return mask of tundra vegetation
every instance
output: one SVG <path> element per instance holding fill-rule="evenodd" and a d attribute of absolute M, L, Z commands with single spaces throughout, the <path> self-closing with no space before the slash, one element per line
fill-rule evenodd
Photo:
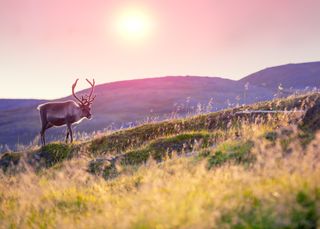
<path fill-rule="evenodd" d="M 89 140 L 78 141 L 68 145 L 60 142 L 51 143 L 41 148 L 36 146 L 19 152 L 6 152 L 0 159 L 0 228 L 208 228 L 320 228 L 320 135 L 315 124 L 320 122 L 320 113 L 315 112 L 320 102 L 320 94 L 310 94 L 302 96 L 295 96 L 182 119 L 169 120 L 162 122 L 145 124 L 137 127 L 106 134 L 100 134 Z M 241 110 L 308 110 L 307 115 L 303 116 L 299 113 L 247 114 Z"/>

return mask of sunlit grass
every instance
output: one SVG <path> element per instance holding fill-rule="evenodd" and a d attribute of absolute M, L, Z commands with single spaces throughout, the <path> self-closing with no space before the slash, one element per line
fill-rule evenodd
<path fill-rule="evenodd" d="M 96 137 L 93 141 L 77 142 L 72 145 L 57 143 L 50 144 L 44 148 L 22 153 L 9 153 L 5 156 L 18 163 L 8 165 L 8 169 L 0 174 L 0 228 L 316 228 L 320 226 L 320 133 L 312 135 L 306 143 L 303 130 L 297 127 L 298 122 L 293 123 L 291 118 L 286 115 L 271 117 L 256 117 L 252 119 L 230 119 L 229 112 L 194 117 L 189 119 L 168 121 L 163 123 L 153 123 L 103 136 Z M 293 99 L 289 104 L 296 103 Z"/>
<path fill-rule="evenodd" d="M 290 143 L 287 149 L 282 149 L 280 141 L 284 138 L 279 131 L 278 139 L 274 141 L 267 140 L 264 135 L 251 135 L 257 139 L 250 143 L 242 143 L 236 140 L 223 142 L 209 152 L 208 156 L 199 160 L 194 157 L 180 157 L 176 155 L 159 164 L 150 159 L 147 163 L 131 171 L 110 180 L 91 175 L 87 171 L 88 158 L 72 159 L 63 163 L 58 169 L 52 168 L 40 174 L 29 171 L 12 176 L 2 175 L 0 185 L 0 213 L 1 227 L 34 227 L 95 228 L 99 227 L 116 228 L 170 228 L 177 227 L 182 228 L 277 228 L 281 227 L 294 228 L 315 228 L 319 218 L 320 190 L 320 172 L 318 155 L 320 135 L 305 149 L 298 147 L 299 143 L 297 139 Z M 239 153 L 248 152 L 257 159 L 247 167 L 243 162 L 227 158 L 223 163 L 213 164 L 209 161 L 218 153 L 222 154 Z M 288 148 L 292 149 L 288 155 Z"/>

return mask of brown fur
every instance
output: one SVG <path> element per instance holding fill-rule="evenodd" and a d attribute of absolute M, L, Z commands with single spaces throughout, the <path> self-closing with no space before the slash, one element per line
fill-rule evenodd
<path fill-rule="evenodd" d="M 90 111 L 91 105 L 95 98 L 95 96 L 92 97 L 93 92 L 95 84 L 94 78 L 92 82 L 86 79 L 89 84 L 91 85 L 91 89 L 90 93 L 86 98 L 82 96 L 80 100 L 77 96 L 74 91 L 78 81 L 78 78 L 72 86 L 72 93 L 75 98 L 78 102 L 78 103 L 71 100 L 62 102 L 51 102 L 39 105 L 37 109 L 40 111 L 40 115 L 42 126 L 40 133 L 41 137 L 41 141 L 43 146 L 45 145 L 45 131 L 50 128 L 54 126 L 60 126 L 67 125 L 66 143 L 68 142 L 69 134 L 71 138 L 71 144 L 73 141 L 72 124 L 81 122 L 83 118 L 91 119 L 91 113 Z"/>
<path fill-rule="evenodd" d="M 71 138 L 71 143 L 73 140 L 73 136 L 71 127 L 73 123 L 77 123 L 81 122 L 85 118 L 91 119 L 91 113 L 86 111 L 82 106 L 73 101 L 67 101 L 65 102 L 52 102 L 43 104 L 38 107 L 39 112 L 40 110 L 40 115 L 42 126 L 40 133 L 42 145 L 45 145 L 45 131 L 50 128 L 54 126 L 61 126 L 66 125 L 67 129 L 66 142 L 68 142 L 69 134 Z M 87 109 L 91 109 L 88 106 Z"/>

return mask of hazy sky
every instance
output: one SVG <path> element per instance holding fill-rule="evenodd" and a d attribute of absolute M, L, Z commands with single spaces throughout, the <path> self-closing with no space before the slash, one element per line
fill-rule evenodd
<path fill-rule="evenodd" d="M 0 0 L 0 98 L 56 98 L 70 94 L 71 85 L 77 76 L 82 79 L 78 89 L 85 87 L 85 77 L 95 78 L 100 83 L 129 79 L 175 75 L 218 76 L 237 79 L 268 66 L 320 60 L 320 0 L 147 0 L 143 1 L 103 0 Z"/>

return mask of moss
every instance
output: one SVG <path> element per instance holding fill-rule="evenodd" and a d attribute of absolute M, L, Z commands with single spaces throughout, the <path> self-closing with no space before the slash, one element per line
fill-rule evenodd
<path fill-rule="evenodd" d="M 6 172 L 10 167 L 10 171 L 14 171 L 16 172 L 21 170 L 22 172 L 23 168 L 21 165 L 19 168 L 17 166 L 23 156 L 27 165 L 32 167 L 36 169 L 36 170 L 41 169 L 45 167 L 51 167 L 57 165 L 58 163 L 71 158 L 79 151 L 81 145 L 74 145 L 59 143 L 51 143 L 37 150 L 33 150 L 24 152 L 15 152 L 5 153 L 0 159 L 0 167 Z"/>
<path fill-rule="evenodd" d="M 131 165 L 140 164 L 147 161 L 150 156 L 157 161 L 162 161 L 164 157 L 168 156 L 171 157 L 173 152 L 177 152 L 179 154 L 185 151 L 191 151 L 197 142 L 202 142 L 198 147 L 202 148 L 207 147 L 209 143 L 212 138 L 216 137 L 216 135 L 203 132 L 195 132 L 193 133 L 187 133 L 181 134 L 174 136 L 163 138 L 153 141 L 147 145 L 142 148 L 136 150 L 132 150 L 126 153 L 121 160 L 123 165 Z"/>
<path fill-rule="evenodd" d="M 248 141 L 243 143 L 241 142 L 228 142 L 224 143 L 219 146 L 218 147 L 213 155 L 209 156 L 208 163 L 208 168 L 210 169 L 214 167 L 219 166 L 227 162 L 241 163 L 247 165 L 254 161 L 254 156 L 250 154 L 250 151 L 254 144 L 250 141 Z"/>
<path fill-rule="evenodd" d="M 101 154 L 108 152 L 120 153 L 134 147 L 137 148 L 150 141 L 169 134 L 177 134 L 180 130 L 175 127 L 176 122 L 181 123 L 182 120 L 178 121 L 169 121 L 158 123 L 147 124 L 137 127 L 125 130 L 118 131 L 112 134 L 95 139 L 90 143 L 89 149 L 94 155 Z"/>
<path fill-rule="evenodd" d="M 151 150 L 147 148 L 143 149 L 141 149 L 130 151 L 125 154 L 121 160 L 121 164 L 124 165 L 134 165 L 141 164 L 147 161 L 150 156 Z"/>
<path fill-rule="evenodd" d="M 183 152 L 187 152 L 192 151 L 192 150 L 195 146 L 197 147 L 203 148 L 208 146 L 211 137 L 213 136 L 208 133 L 202 132 L 196 133 L 198 132 L 194 133 L 187 133 L 178 135 L 171 137 L 158 140 L 150 144 L 149 148 L 152 153 L 152 157 L 157 161 L 161 161 L 164 156 L 167 156 L 164 154 L 168 153 L 168 156 L 172 156 L 172 152 L 176 152 L 179 154 Z M 197 144 L 201 145 L 197 146 Z"/>
<path fill-rule="evenodd" d="M 142 147 L 137 149 L 129 150 L 123 154 L 116 156 L 112 161 L 103 159 L 97 159 L 89 163 L 89 172 L 94 173 L 92 174 L 102 175 L 107 178 L 113 177 L 118 174 L 114 165 L 119 162 L 123 166 L 138 166 L 146 162 L 150 157 L 154 159 L 159 162 L 163 160 L 167 156 L 171 157 L 173 152 L 177 152 L 179 155 L 183 152 L 188 152 L 192 150 L 194 146 L 198 146 L 197 150 L 208 147 L 211 143 L 215 141 L 223 135 L 219 132 L 216 133 L 200 132 L 193 132 L 189 133 L 185 133 L 173 136 L 165 137 L 160 138 L 152 141 Z"/>
<path fill-rule="evenodd" d="M 50 167 L 56 164 L 72 157 L 74 152 L 75 152 L 75 147 L 74 149 L 73 145 L 68 144 L 56 143 L 51 143 L 41 148 L 41 149 L 38 155 L 45 164 L 45 166 Z"/>

